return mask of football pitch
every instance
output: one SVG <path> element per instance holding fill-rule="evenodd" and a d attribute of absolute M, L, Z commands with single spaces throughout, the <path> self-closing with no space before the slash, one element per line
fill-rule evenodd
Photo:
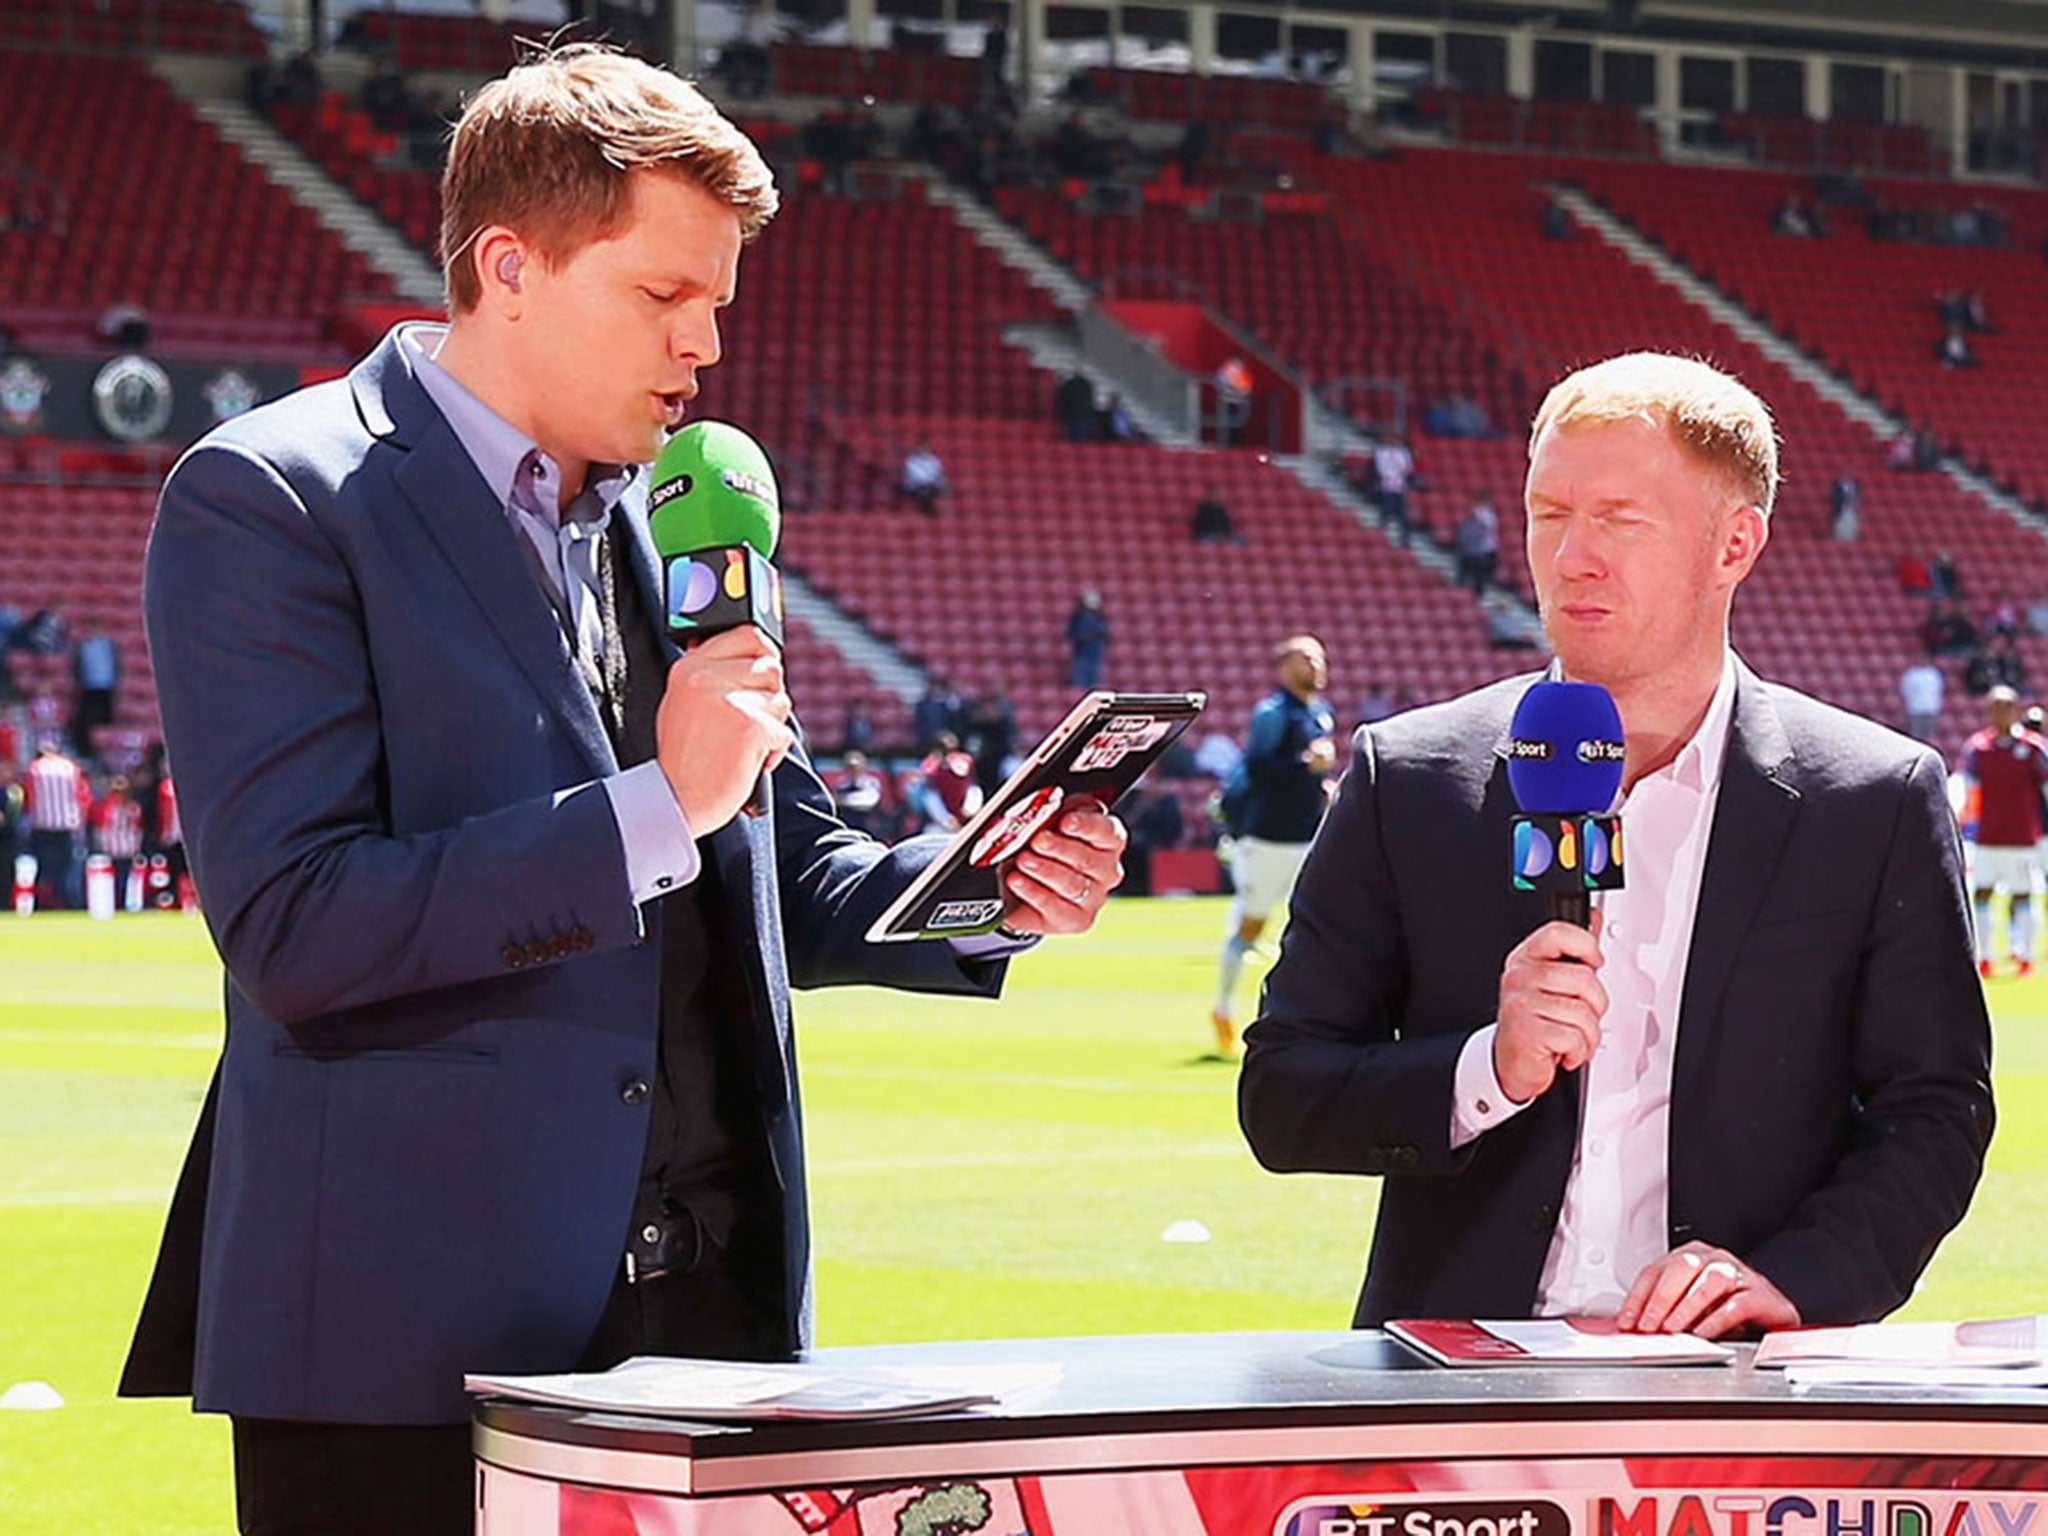
<path fill-rule="evenodd" d="M 1048 943 L 1013 966 L 1007 996 L 997 1004 L 854 990 L 804 994 L 798 1000 L 815 1229 L 819 1342 L 829 1344 L 948 1338 L 1345 1326 L 1361 1270 L 1376 1184 L 1371 1180 L 1269 1176 L 1255 1165 L 1235 1126 L 1234 1067 L 1206 1055 L 1215 943 L 1226 921 L 1221 900 L 1112 902 L 1094 934 Z M 168 1197 L 219 1041 L 219 968 L 197 919 L 143 915 L 100 925 L 62 915 L 0 921 L 0 1385 L 47 1382 L 64 1407 L 0 1413 L 0 1536 L 100 1529 L 135 1536 L 212 1536 L 233 1527 L 225 1426 L 173 1402 L 116 1402 L 113 1389 Z M 1958 1317 L 2048 1311 L 2048 982 L 1993 982 L 2000 1126 L 1972 1214 L 1938 1256 L 1904 1317 Z"/>

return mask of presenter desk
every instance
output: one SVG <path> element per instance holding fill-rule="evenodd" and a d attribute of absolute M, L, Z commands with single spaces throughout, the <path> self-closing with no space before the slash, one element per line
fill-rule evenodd
<path fill-rule="evenodd" d="M 1435 1368 L 1377 1332 L 1293 1332 L 990 1341 L 819 1350 L 817 1366 L 1057 1364 L 1059 1380 L 994 1407 L 913 1419 L 714 1425 L 484 1400 L 476 1411 L 480 1533 L 489 1536 L 1241 1536 L 2048 1536 L 2048 1389 L 1955 1390 L 1841 1389 L 1794 1393 L 1780 1372 L 1754 1371 L 1746 1349 L 1732 1366 Z"/>

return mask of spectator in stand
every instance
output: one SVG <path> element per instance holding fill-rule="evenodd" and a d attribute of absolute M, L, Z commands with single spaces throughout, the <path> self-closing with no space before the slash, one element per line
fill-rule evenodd
<path fill-rule="evenodd" d="M 1933 742 L 1945 696 L 1945 678 L 1940 668 L 1930 659 L 1924 658 L 1908 665 L 1899 679 L 1899 691 L 1904 710 L 1907 733 L 1922 742 Z"/>
<path fill-rule="evenodd" d="M 961 748 L 957 739 L 949 732 L 942 735 L 932 751 L 918 764 L 909 786 L 913 811 L 919 822 L 918 831 L 952 833 L 978 812 L 984 798 L 976 780 L 974 760 Z"/>
<path fill-rule="evenodd" d="M 2000 685 L 1987 696 L 1987 725 L 1968 740 L 1956 765 L 1965 782 L 1963 829 L 1965 841 L 1974 845 L 1974 857 L 1968 860 L 1976 920 L 1977 957 L 1980 974 L 1988 979 L 1992 972 L 1992 895 L 2002 889 L 2009 896 L 2008 951 L 2022 977 L 2031 971 L 2035 891 L 2041 876 L 2035 849 L 2043 835 L 2042 796 L 2048 788 L 2048 742 L 2019 726 L 2016 691 Z"/>
<path fill-rule="evenodd" d="M 1855 542 L 1860 536 L 1861 513 L 1860 496 L 1860 483 L 1854 476 L 1840 475 L 1832 482 L 1830 492 L 1831 507 L 1830 528 L 1832 537 L 1839 542 Z"/>
<path fill-rule="evenodd" d="M 845 753 L 842 767 L 833 786 L 833 797 L 842 820 L 855 830 L 889 841 L 883 824 L 886 790 L 882 777 L 873 769 L 864 751 L 850 750 Z"/>
<path fill-rule="evenodd" d="M 1771 227 L 1774 234 L 1790 238 L 1812 238 L 1820 232 L 1817 226 L 1820 209 L 1811 209 L 1795 194 L 1788 194 L 1773 215 Z"/>
<path fill-rule="evenodd" d="M 1111 637 L 1111 629 L 1100 592 L 1090 589 L 1082 592 L 1066 621 L 1064 632 L 1070 655 L 1069 682 L 1076 687 L 1092 689 L 1099 685 L 1102 678 L 1106 649 Z"/>
<path fill-rule="evenodd" d="M 944 673 L 932 673 L 928 679 L 925 691 L 912 707 L 912 734 L 919 753 L 930 752 L 937 747 L 942 737 L 956 735 L 960 725 L 962 702 Z"/>
<path fill-rule="evenodd" d="M 1246 359 L 1233 353 L 1217 367 L 1213 376 L 1216 400 L 1217 442 L 1226 448 L 1234 446 L 1250 420 L 1254 389 L 1254 379 Z"/>
<path fill-rule="evenodd" d="M 1575 238 L 1575 227 L 1568 211 L 1555 197 L 1546 197 L 1540 217 L 1541 232 L 1546 238 L 1554 240 L 1570 240 Z"/>
<path fill-rule="evenodd" d="M 1099 413 L 1098 431 L 1104 442 L 1123 444 L 1137 440 L 1137 431 L 1128 407 L 1119 393 L 1111 392 Z"/>
<path fill-rule="evenodd" d="M 2002 637 L 2016 640 L 2020 632 L 2021 620 L 2019 610 L 2007 591 L 2000 589 L 1995 595 L 1994 603 L 1986 615 L 1982 630 L 1987 637 Z"/>
<path fill-rule="evenodd" d="M 45 739 L 26 773 L 25 813 L 30 830 L 30 850 L 37 862 L 37 899 L 40 907 L 75 908 L 83 906 L 82 875 L 78 859 L 91 797 L 85 775 L 54 739 Z"/>
<path fill-rule="evenodd" d="M 1950 326 L 1937 346 L 1935 353 L 1938 362 L 1945 368 L 1973 368 L 1979 365 L 1979 360 L 1964 330 L 1958 326 Z"/>
<path fill-rule="evenodd" d="M 1097 441 L 1100 429 L 1094 384 L 1081 372 L 1075 371 L 1063 378 L 1055 390 L 1054 403 L 1055 418 L 1066 440 L 1076 444 Z"/>
<path fill-rule="evenodd" d="M 140 854 L 143 846 L 142 813 L 140 805 L 133 799 L 127 778 L 115 776 L 109 783 L 105 794 L 93 805 L 90 815 L 92 850 L 111 859 L 119 866 L 124 866 Z"/>
<path fill-rule="evenodd" d="M 2048 637 L 2048 592 L 2037 595 L 2028 605 L 2025 614 L 2027 627 L 2035 636 Z"/>
<path fill-rule="evenodd" d="M 1928 655 L 1937 656 L 1968 654 L 1976 650 L 1979 638 L 1975 628 L 1954 599 L 1936 597 L 1930 601 L 1928 615 L 1921 627 L 1922 643 Z"/>
<path fill-rule="evenodd" d="M 1233 518 L 1217 487 L 1211 484 L 1194 507 L 1189 528 L 1193 539 L 1197 543 L 1218 544 L 1239 544 L 1244 541 L 1235 526 Z"/>
<path fill-rule="evenodd" d="M 1930 564 L 1931 591 L 1939 596 L 1960 599 L 1963 595 L 1963 583 L 1957 561 L 1951 553 L 1944 549 L 1938 549 L 1933 555 Z"/>
<path fill-rule="evenodd" d="M 1903 595 L 1912 596 L 1928 596 L 1932 591 L 1932 575 L 1927 561 L 1915 554 L 1907 552 L 1900 554 L 1894 564 L 1894 573 Z"/>
<path fill-rule="evenodd" d="M 1987 697 L 2000 688 L 2011 689 L 2016 695 L 2026 692 L 2027 684 L 2023 660 L 2009 637 L 1994 637 L 1989 644 L 1972 656 L 1965 666 L 1965 688 L 1974 697 Z"/>
<path fill-rule="evenodd" d="M 1431 405 L 1425 413 L 1424 430 L 1431 436 L 1457 439 L 1482 440 L 1494 435 L 1484 409 L 1469 395 L 1454 393 Z"/>
<path fill-rule="evenodd" d="M 60 610 L 46 607 L 38 610 L 15 630 L 9 641 L 9 647 L 38 655 L 59 655 L 68 642 L 68 628 Z"/>
<path fill-rule="evenodd" d="M 93 731 L 113 723 L 115 694 L 121 671 L 119 647 L 99 623 L 91 623 L 78 643 L 73 656 L 73 673 L 76 692 L 70 734 L 75 750 L 86 756 L 93 755 Z"/>
<path fill-rule="evenodd" d="M 1400 438 L 1390 436 L 1378 442 L 1372 454 L 1379 490 L 1379 507 L 1386 524 L 1392 529 L 1399 544 L 1405 549 L 1411 543 L 1408 498 L 1415 469 L 1415 460 L 1410 450 Z"/>
<path fill-rule="evenodd" d="M 899 482 L 902 493 L 918 504 L 921 511 L 927 515 L 935 515 L 941 501 L 951 492 L 943 460 L 928 444 L 920 443 L 907 453 L 902 463 Z"/>
<path fill-rule="evenodd" d="M 1500 546 L 1499 520 L 1490 495 L 1482 494 L 1458 525 L 1453 538 L 1460 582 L 1470 587 L 1475 596 L 1483 597 L 1493 582 L 1498 565 Z"/>
<path fill-rule="evenodd" d="M 874 727 L 865 696 L 856 693 L 848 698 L 842 715 L 840 731 L 840 749 L 842 753 L 865 752 L 873 743 Z"/>
<path fill-rule="evenodd" d="M 977 782 L 985 798 L 995 793 L 1006 779 L 1016 753 L 1017 727 L 1013 706 L 1007 696 L 996 690 L 987 690 L 978 695 L 966 710 L 960 734 L 962 748 L 974 759 Z"/>

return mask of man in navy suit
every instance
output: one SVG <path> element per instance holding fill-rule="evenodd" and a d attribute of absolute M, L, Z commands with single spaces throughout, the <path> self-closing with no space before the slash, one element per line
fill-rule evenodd
<path fill-rule="evenodd" d="M 1403 1316 L 1610 1315 L 1626 1328 L 1706 1334 L 1873 1319 L 1898 1306 L 1971 1197 L 1992 1128 L 1988 1023 L 1974 969 L 1958 842 L 1938 759 L 1911 740 L 1753 676 L 1728 647 L 1729 604 L 1765 546 L 1777 478 L 1775 430 L 1760 399 L 1703 362 L 1639 353 L 1583 369 L 1552 389 L 1532 429 L 1527 549 L 1542 615 L 1562 676 L 1607 686 L 1624 720 L 1626 890 L 1606 893 L 1591 931 L 1542 919 L 1536 897 L 1510 890 L 1509 725 L 1526 676 L 1359 730 L 1349 775 L 1309 854 L 1241 1074 L 1240 1120 L 1268 1168 L 1378 1174 L 1385 1181 L 1357 1323 Z"/>
<path fill-rule="evenodd" d="M 715 312 L 733 299 L 741 247 L 775 211 L 773 180 L 751 143 L 674 75 L 598 49 L 572 48 L 517 68 L 473 97 L 457 130 L 443 190 L 451 324 L 400 326 L 350 376 L 248 414 L 197 444 L 168 479 L 147 560 L 146 615 L 195 876 L 227 973 L 226 1049 L 177 1193 L 123 1391 L 184 1394 L 233 1418 L 240 1528 L 255 1532 L 466 1532 L 473 1516 L 463 1372 L 601 1368 L 635 1352 L 785 1357 L 807 1342 L 810 1268 L 789 986 L 857 982 L 993 996 L 1005 956 L 1042 934 L 1085 929 L 1117 877 L 1122 827 L 1085 807 L 1033 839 L 1008 887 L 1006 939 L 870 947 L 863 932 L 936 846 L 884 847 L 845 828 L 805 758 L 777 656 L 752 628 L 726 633 L 679 657 L 663 638 L 643 469 L 721 352 Z M 737 814 L 764 770 L 774 786 L 767 815 Z"/>

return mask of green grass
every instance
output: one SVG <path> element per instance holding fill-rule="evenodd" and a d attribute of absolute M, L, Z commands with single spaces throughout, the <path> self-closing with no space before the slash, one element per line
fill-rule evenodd
<path fill-rule="evenodd" d="M 1114 903 L 1094 935 L 1049 944 L 1014 967 L 1008 997 L 995 1005 L 848 990 L 800 1000 L 822 1342 L 1345 1325 L 1357 1285 L 1376 1186 L 1369 1180 L 1270 1177 L 1255 1166 L 1235 1129 L 1232 1068 L 1202 1056 L 1221 902 Z M 225 1428 L 172 1402 L 118 1402 L 111 1395 L 168 1196 L 219 1038 L 219 969 L 196 920 L 146 917 L 103 925 L 45 915 L 0 928 L 0 1384 L 47 1380 L 66 1398 L 62 1411 L 0 1413 L 0 1536 L 91 1529 L 145 1536 L 194 1536 L 233 1528 Z M 1996 982 L 2001 1129 L 1972 1215 L 1942 1250 L 1905 1317 L 1978 1316 L 2037 1310 L 2048 1291 L 2048 1115 L 2048 982 Z M 1212 1233 L 1207 1244 L 1161 1242 L 1168 1223 L 1193 1219 Z"/>

